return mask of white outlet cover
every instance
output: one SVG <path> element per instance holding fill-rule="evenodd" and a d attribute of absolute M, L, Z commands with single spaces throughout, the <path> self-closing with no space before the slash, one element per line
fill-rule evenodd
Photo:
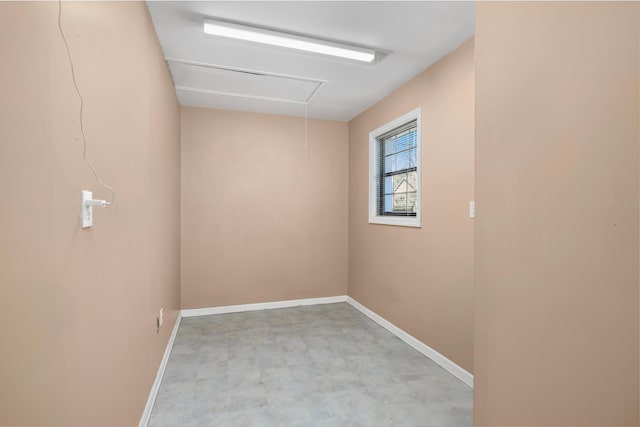
<path fill-rule="evenodd" d="M 475 201 L 470 201 L 469 204 L 469 218 L 475 218 Z"/>

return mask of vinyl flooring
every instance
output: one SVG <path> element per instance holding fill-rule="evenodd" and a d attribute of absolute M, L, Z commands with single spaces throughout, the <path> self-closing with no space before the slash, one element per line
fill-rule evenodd
<path fill-rule="evenodd" d="M 346 303 L 330 304 L 197 317 L 183 318 L 174 343 L 149 423 L 149 427 L 182 426 L 390 426 L 463 427 L 472 425 L 472 389 Z"/>

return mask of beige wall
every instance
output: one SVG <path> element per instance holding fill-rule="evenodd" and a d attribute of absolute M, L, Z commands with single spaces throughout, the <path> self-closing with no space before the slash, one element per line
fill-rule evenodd
<path fill-rule="evenodd" d="M 349 294 L 364 305 L 430 346 L 469 371 L 473 372 L 473 220 L 468 218 L 468 202 L 474 198 L 474 72 L 473 41 L 469 41 L 351 121 L 349 127 Z M 422 228 L 368 224 L 368 135 L 371 131 L 418 107 L 422 107 L 422 210 Z"/>
<path fill-rule="evenodd" d="M 57 3 L 4 3 L 0 4 L 0 192 L 0 338 L 0 425 L 137 425 L 179 308 L 179 108 L 145 3 L 63 3 L 63 22 L 76 66 L 77 79 L 85 99 L 85 126 L 89 156 L 104 179 L 116 189 L 114 206 L 95 209 L 93 229 L 80 230 L 80 190 L 92 190 L 99 199 L 110 195 L 99 187 L 83 162 L 78 117 L 79 102 L 73 88 L 67 56 L 57 28 Z M 156 315 L 161 306 L 166 310 L 166 324 L 157 336 Z"/>
<path fill-rule="evenodd" d="M 638 426 L 638 414 L 638 256 L 639 30 L 639 3 L 477 3 L 476 49 L 477 75 L 476 123 L 476 192 L 478 203 L 476 230 L 475 424 L 497 426 L 596 426 Z"/>
<path fill-rule="evenodd" d="M 308 120 L 308 137 L 309 155 L 305 149 L 305 120 L 293 117 L 182 107 L 182 308 L 194 308 L 340 295 L 347 293 L 347 154 L 347 123 L 317 120 Z"/>

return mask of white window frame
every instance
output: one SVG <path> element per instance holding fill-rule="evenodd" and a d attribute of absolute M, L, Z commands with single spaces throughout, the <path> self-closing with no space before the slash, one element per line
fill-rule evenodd
<path fill-rule="evenodd" d="M 417 108 L 374 130 L 369 133 L 369 223 L 413 227 L 421 227 L 422 197 L 422 181 L 421 177 L 422 173 L 422 154 L 421 126 L 422 112 L 421 108 Z M 407 123 L 415 120 L 417 125 L 417 136 L 416 134 L 417 146 L 416 152 L 417 160 L 417 182 L 416 205 L 416 215 L 407 217 L 378 215 L 377 210 L 377 191 L 378 167 L 377 163 L 379 146 L 378 139 L 382 135 Z"/>

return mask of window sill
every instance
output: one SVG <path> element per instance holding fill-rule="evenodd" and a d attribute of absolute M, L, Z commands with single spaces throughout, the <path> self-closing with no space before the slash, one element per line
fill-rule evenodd
<path fill-rule="evenodd" d="M 405 217 L 379 216 L 369 217 L 369 223 L 372 224 L 388 225 L 421 228 L 421 220 L 417 217 Z"/>

